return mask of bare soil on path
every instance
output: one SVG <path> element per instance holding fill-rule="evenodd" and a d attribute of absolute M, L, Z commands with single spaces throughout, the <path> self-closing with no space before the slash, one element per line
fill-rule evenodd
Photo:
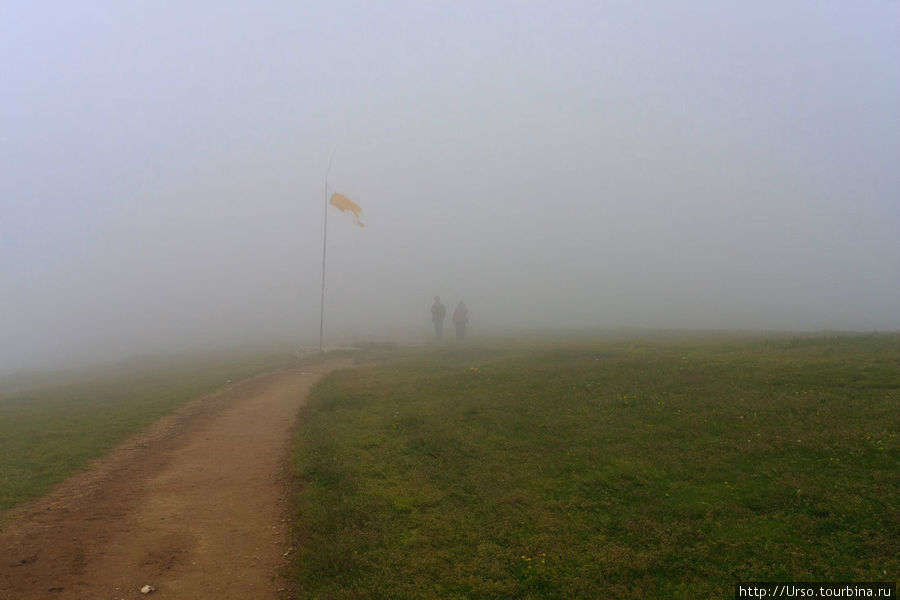
<path fill-rule="evenodd" d="M 331 369 L 350 365 L 349 361 L 332 361 L 287 368 L 247 380 L 193 401 L 97 462 L 87 471 L 69 479 L 44 498 L 11 511 L 0 533 L 0 600 L 62 599 L 109 600 L 148 598 L 139 591 L 145 583 L 156 587 L 150 598 L 237 600 L 281 599 L 284 586 L 276 574 L 286 555 L 286 506 L 289 484 L 287 457 L 290 434 L 299 410 L 313 384 Z"/>

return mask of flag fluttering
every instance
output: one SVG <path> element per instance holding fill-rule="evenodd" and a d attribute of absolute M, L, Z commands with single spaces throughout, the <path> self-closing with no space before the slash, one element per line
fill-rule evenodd
<path fill-rule="evenodd" d="M 342 211 L 348 211 L 354 214 L 356 224 L 363 228 L 365 226 L 360 220 L 361 207 L 344 195 L 339 193 L 333 193 L 330 199 L 329 203 Z"/>

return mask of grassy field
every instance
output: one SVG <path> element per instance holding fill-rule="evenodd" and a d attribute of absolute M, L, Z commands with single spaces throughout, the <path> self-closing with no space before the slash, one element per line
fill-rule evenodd
<path fill-rule="evenodd" d="M 741 337 L 555 341 L 395 351 L 394 360 L 333 373 L 320 383 L 300 422 L 295 441 L 294 554 L 286 571 L 298 598 L 522 598 L 731 598 L 734 582 L 746 580 L 895 581 L 900 567 L 900 476 L 897 433 L 900 416 L 900 336 L 872 334 L 758 338 Z"/>
<path fill-rule="evenodd" d="M 0 512 L 45 492 L 54 484 L 87 465 L 90 460 L 103 454 L 132 434 L 200 395 L 286 362 L 287 355 L 259 353 L 252 356 L 226 356 L 201 359 L 194 357 L 175 359 L 143 359 L 108 367 L 67 373 L 21 375 L 0 379 Z"/>

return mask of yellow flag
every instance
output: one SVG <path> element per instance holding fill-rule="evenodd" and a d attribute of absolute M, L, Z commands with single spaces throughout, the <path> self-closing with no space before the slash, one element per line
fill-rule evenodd
<path fill-rule="evenodd" d="M 357 225 L 364 228 L 364 224 L 360 220 L 361 207 L 344 195 L 339 193 L 333 193 L 330 199 L 330 204 L 342 211 L 349 211 L 353 213 Z"/>

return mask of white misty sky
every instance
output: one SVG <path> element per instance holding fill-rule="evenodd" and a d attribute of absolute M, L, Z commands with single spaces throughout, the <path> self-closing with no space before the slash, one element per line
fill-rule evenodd
<path fill-rule="evenodd" d="M 431 297 L 439 293 L 450 308 L 463 298 L 471 310 L 471 331 L 493 327 L 665 327 L 775 329 L 900 329 L 900 6 L 895 2 L 391 2 L 22 2 L 0 3 L 0 371 L 67 360 L 275 338 L 314 344 L 318 331 L 325 173 L 335 151 L 329 185 L 362 205 L 365 230 L 334 209 L 329 214 L 327 330 L 333 337 L 425 338 Z"/>

